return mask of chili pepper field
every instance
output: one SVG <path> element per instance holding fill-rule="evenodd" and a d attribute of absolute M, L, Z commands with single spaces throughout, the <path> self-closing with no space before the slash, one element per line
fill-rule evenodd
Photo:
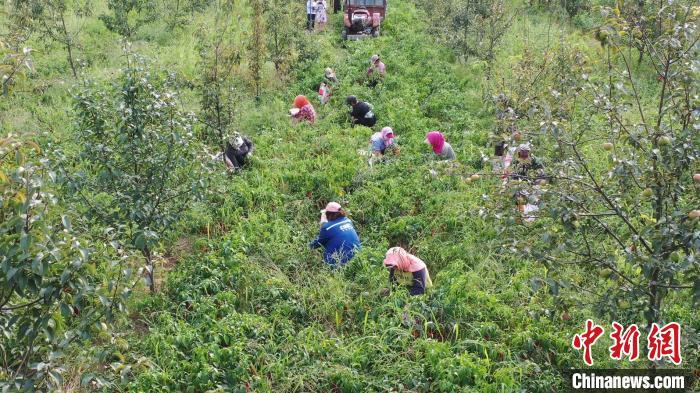
<path fill-rule="evenodd" d="M 4 75 L 0 111 L 0 383 L 4 391 L 219 392 L 560 392 L 567 386 L 563 371 L 573 368 L 662 368 L 698 370 L 700 363 L 700 262 L 700 147 L 698 5 L 688 1 L 639 6 L 604 0 L 564 2 L 478 1 L 390 1 L 379 37 L 352 41 L 342 40 L 343 14 L 329 11 L 326 31 L 306 32 L 304 3 L 208 0 L 158 1 L 34 1 L 0 5 L 0 75 Z M 320 211 L 331 201 L 340 203 L 357 230 L 363 248 L 344 266 L 331 269 L 308 243 L 318 234 Z M 426 262 L 433 284 L 423 296 L 410 296 L 406 287 L 390 285 L 383 256 L 398 245 Z M 680 324 L 680 365 L 669 355 L 652 359 L 647 337 L 653 325 Z M 640 328 L 639 360 L 611 358 L 613 322 Z M 243 170 L 228 170 L 220 153 L 229 137 L 238 133 L 251 139 L 255 147 Z M 377 117 L 376 130 L 351 124 L 345 99 L 349 94 L 371 104 Z M 368 164 L 371 135 L 388 125 L 400 150 Z M 593 367 L 572 344 L 575 335 L 585 333 L 587 319 L 606 329 L 592 349 Z M 525 144 L 543 165 L 539 174 L 514 180 L 518 149 Z M 316 109 L 316 123 L 293 122 L 288 113 L 296 96 L 305 95 Z M 456 161 L 440 161 L 424 139 L 438 129 L 456 152 Z M 493 170 L 494 144 L 503 141 L 515 156 L 510 172 Z M 317 93 L 328 66 L 337 74 L 329 103 L 321 106 Z M 372 88 L 365 72 L 374 53 L 386 64 L 386 75 Z M 531 217 L 518 208 L 536 206 Z"/>

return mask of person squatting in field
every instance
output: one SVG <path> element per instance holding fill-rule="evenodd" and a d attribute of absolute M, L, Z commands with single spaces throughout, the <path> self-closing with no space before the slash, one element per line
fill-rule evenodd
<path fill-rule="evenodd" d="M 376 75 L 382 77 L 385 75 L 386 68 L 385 64 L 381 61 L 380 56 L 375 54 L 370 57 L 370 65 L 367 71 L 367 75 Z"/>
<path fill-rule="evenodd" d="M 318 97 L 321 104 L 324 105 L 329 101 L 332 94 L 332 92 L 331 87 L 324 82 L 321 82 L 318 92 Z"/>
<path fill-rule="evenodd" d="M 324 69 L 325 84 L 330 85 L 338 84 L 339 82 L 335 72 L 332 68 L 328 67 Z"/>
<path fill-rule="evenodd" d="M 370 65 L 366 72 L 368 80 L 368 85 L 371 87 L 375 87 L 380 80 L 385 76 L 386 68 L 385 64 L 381 61 L 380 56 L 375 54 L 371 56 L 370 61 Z"/>
<path fill-rule="evenodd" d="M 544 166 L 541 160 L 531 154 L 531 149 L 529 144 L 520 144 L 515 151 L 516 161 L 512 173 L 510 173 L 510 177 L 517 180 L 523 180 L 533 182 L 539 182 L 543 180 L 547 181 L 547 177 L 544 171 Z"/>
<path fill-rule="evenodd" d="M 498 141 L 494 146 L 494 157 L 492 160 L 492 165 L 494 173 L 500 173 L 503 180 L 509 176 L 509 169 L 513 161 L 514 156 L 516 153 L 517 147 L 512 147 L 505 141 Z"/>
<path fill-rule="evenodd" d="M 361 243 L 353 224 L 340 204 L 333 202 L 329 202 L 324 210 L 321 210 L 321 227 L 318 236 L 309 244 L 310 248 L 324 247 L 324 262 L 333 267 L 347 263 L 361 247 Z"/>
<path fill-rule="evenodd" d="M 315 124 L 316 113 L 314 108 L 307 98 L 303 95 L 297 95 L 294 100 L 294 108 L 290 109 L 290 114 L 292 118 L 295 122 L 301 122 L 306 121 L 311 124 Z"/>
<path fill-rule="evenodd" d="M 329 67 L 324 70 L 324 81 L 320 84 L 318 92 L 318 98 L 322 105 L 325 105 L 330 99 L 333 90 L 335 85 L 339 83 L 335 73 L 332 68 Z"/>
<path fill-rule="evenodd" d="M 231 170 L 238 170 L 244 167 L 253 150 L 253 143 L 248 137 L 237 134 L 228 139 L 226 143 L 226 147 L 224 156 L 224 160 L 228 169 Z"/>
<path fill-rule="evenodd" d="M 360 101 L 354 96 L 347 96 L 346 101 L 347 105 L 350 105 L 352 109 L 350 113 L 350 116 L 353 124 L 359 124 L 367 127 L 371 127 L 375 125 L 377 120 L 375 115 L 370 104 L 366 102 Z"/>
<path fill-rule="evenodd" d="M 402 284 L 410 287 L 409 291 L 412 296 L 425 294 L 425 289 L 433 285 L 432 284 L 426 264 L 419 258 L 409 253 L 404 249 L 400 247 L 392 247 L 387 252 L 384 261 L 384 266 L 389 269 L 389 280 L 391 285 L 396 284 Z"/>
<path fill-rule="evenodd" d="M 371 156 L 369 161 L 370 167 L 376 160 L 381 160 L 384 155 L 390 151 L 395 155 L 399 154 L 399 148 L 394 139 L 394 133 L 392 127 L 384 127 L 380 131 L 373 134 L 370 139 L 370 148 L 372 156 Z"/>
<path fill-rule="evenodd" d="M 531 184 L 539 184 L 543 182 L 547 182 L 548 178 L 544 171 L 544 166 L 540 160 L 532 155 L 529 144 L 520 144 L 515 151 L 516 160 L 513 172 L 509 174 L 509 177 L 515 180 L 519 180 Z M 531 222 L 537 217 L 533 214 L 539 210 L 539 195 L 537 187 L 530 189 L 523 188 L 516 191 L 513 196 L 517 206 L 526 222 Z"/>
<path fill-rule="evenodd" d="M 371 148 L 373 156 L 383 156 L 387 149 L 396 147 L 394 140 L 394 133 L 392 127 L 383 127 L 380 131 L 373 134 L 370 139 Z"/>
<path fill-rule="evenodd" d="M 425 142 L 431 145 L 433 152 L 440 158 L 444 160 L 455 160 L 456 156 L 454 151 L 452 147 L 445 139 L 444 135 L 438 131 L 432 131 L 427 133 Z"/>

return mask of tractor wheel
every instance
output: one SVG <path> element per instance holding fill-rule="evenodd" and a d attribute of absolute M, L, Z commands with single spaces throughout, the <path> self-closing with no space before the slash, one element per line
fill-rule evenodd
<path fill-rule="evenodd" d="M 344 28 L 341 32 L 341 37 L 343 40 L 347 40 L 348 36 L 348 32 L 347 28 Z"/>

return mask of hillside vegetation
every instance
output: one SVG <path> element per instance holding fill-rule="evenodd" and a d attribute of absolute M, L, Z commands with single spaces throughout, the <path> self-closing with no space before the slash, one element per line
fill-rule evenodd
<path fill-rule="evenodd" d="M 120 391 L 347 392 L 554 392 L 563 390 L 562 369 L 584 366 L 581 354 L 570 346 L 589 318 L 610 330 L 610 323 L 679 322 L 683 328 L 683 369 L 700 367 L 697 302 L 700 295 L 700 230 L 687 211 L 698 209 L 700 189 L 691 177 L 698 169 L 697 31 L 688 32 L 687 68 L 665 75 L 687 93 L 673 97 L 676 108 L 696 108 L 677 119 L 665 111 L 648 139 L 638 122 L 653 116 L 666 87 L 653 59 L 613 42 L 623 28 L 613 24 L 601 46 L 600 27 L 612 24 L 599 7 L 622 7 L 598 1 L 568 14 L 557 4 L 479 2 L 506 11 L 484 34 L 477 23 L 460 33 L 449 14 L 480 20 L 451 2 L 391 2 L 380 38 L 341 42 L 342 14 L 331 15 L 327 33 L 304 33 L 302 3 L 275 17 L 291 48 L 275 62 L 267 60 L 273 47 L 265 44 L 264 60 L 251 35 L 257 22 L 271 34 L 269 16 L 285 4 L 251 2 L 183 1 L 181 12 L 153 1 L 154 19 L 146 7 L 128 12 L 129 33 L 107 29 L 114 2 L 94 1 L 87 14 L 69 14 L 67 28 L 75 32 L 77 78 L 73 76 L 64 45 L 29 27 L 24 46 L 33 48 L 0 101 L 0 186 L 3 221 L 0 234 L 4 280 L 0 292 L 1 307 L 0 382 L 10 390 Z M 523 222 L 513 199 L 513 187 L 528 187 L 491 173 L 494 140 L 514 141 L 512 123 L 545 162 L 555 180 L 537 187 L 548 207 L 535 222 Z M 307 244 L 318 232 L 318 212 L 330 201 L 340 202 L 349 212 L 364 245 L 360 253 L 341 269 L 331 270 Z M 218 93 L 232 116 L 224 131 L 247 134 L 256 146 L 249 167 L 231 174 L 209 155 L 220 150 L 220 136 L 212 129 L 206 101 Z M 380 126 L 393 126 L 402 153 L 369 167 L 365 153 L 372 130 L 349 125 L 344 97 L 350 94 L 372 103 Z M 427 262 L 434 284 L 425 296 L 410 297 L 402 288 L 389 288 L 383 253 L 399 244 Z M 290 123 L 287 111 L 297 93 L 312 98 L 318 117 L 315 125 Z M 123 139 L 130 90 L 144 115 L 137 123 L 158 131 L 138 139 Z M 424 139 L 429 130 L 441 130 L 456 151 L 457 163 L 437 162 Z M 607 333 L 594 348 L 595 367 L 648 367 L 644 355 L 637 363 L 610 360 Z M 388 66 L 385 80 L 373 89 L 362 82 L 369 57 L 377 52 Z M 315 94 L 326 67 L 333 67 L 340 80 L 328 105 L 320 106 Z M 231 76 L 214 92 L 213 48 L 218 41 Z M 606 207 L 603 219 L 597 215 L 607 200 L 585 189 L 587 170 L 621 208 Z M 628 53 L 635 85 L 622 81 L 613 95 L 612 69 L 621 78 L 619 53 Z M 499 94 L 507 96 L 522 118 L 511 123 L 498 118 Z M 611 85 L 600 105 L 586 100 L 595 93 L 584 81 Z M 657 217 L 658 206 L 640 196 L 648 186 L 669 211 Z M 4 39 L 8 70 L 23 52 Z M 153 293 L 142 278 L 149 262 L 154 266 Z M 13 20 L 14 5 L 7 1 L 0 25 Z M 617 156 L 599 147 L 614 137 Z M 661 250 L 643 254 L 644 237 Z M 616 183 L 617 176 L 630 180 L 633 172 L 641 185 Z M 460 40 L 480 32 L 492 42 Z M 624 107 L 626 112 L 616 129 L 614 110 Z M 671 148 L 663 147 L 661 131 L 673 136 Z M 645 154 L 654 150 L 665 166 L 651 162 Z M 700 16 L 697 5 L 689 11 L 689 24 Z M 633 88 L 636 100 L 624 101 Z"/>

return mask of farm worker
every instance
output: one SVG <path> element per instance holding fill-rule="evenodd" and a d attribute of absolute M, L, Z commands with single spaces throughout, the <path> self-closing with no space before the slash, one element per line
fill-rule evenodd
<path fill-rule="evenodd" d="M 456 156 L 453 149 L 449 143 L 444 138 L 443 134 L 438 131 L 432 131 L 427 133 L 425 142 L 431 145 L 433 152 L 441 158 L 445 160 L 455 160 Z"/>
<path fill-rule="evenodd" d="M 316 116 L 314 108 L 306 97 L 302 95 L 296 96 L 293 105 L 295 106 L 290 111 L 293 120 L 297 122 L 306 121 L 312 124 L 315 122 L 315 118 Z"/>
<path fill-rule="evenodd" d="M 395 146 L 393 129 L 390 127 L 384 127 L 380 131 L 373 134 L 370 139 L 371 147 L 373 156 L 380 156 L 384 155 L 387 148 Z"/>
<path fill-rule="evenodd" d="M 516 117 L 515 112 L 510 104 L 510 100 L 502 93 L 495 97 L 496 109 L 496 118 L 499 120 L 512 119 Z"/>
<path fill-rule="evenodd" d="M 533 182 L 548 179 L 544 173 L 544 166 L 539 158 L 532 156 L 529 144 L 521 144 L 515 149 L 516 162 L 514 166 L 514 170 L 510 177 L 519 180 L 529 180 Z"/>
<path fill-rule="evenodd" d="M 224 158 L 224 160 L 229 170 L 236 170 L 241 169 L 246 163 L 248 157 L 250 157 L 253 150 L 253 142 L 247 137 L 237 133 L 226 141 L 226 148 Z"/>
<path fill-rule="evenodd" d="M 492 163 L 494 172 L 501 172 L 504 168 L 503 164 L 503 160 L 505 156 L 506 144 L 504 141 L 500 141 L 494 144 L 494 157 Z"/>
<path fill-rule="evenodd" d="M 419 258 L 409 253 L 401 247 L 392 247 L 387 252 L 384 261 L 384 266 L 389 269 L 389 278 L 390 284 L 400 283 L 410 286 L 410 293 L 412 296 L 425 294 L 425 289 L 432 286 L 432 284 L 426 264 Z"/>
<path fill-rule="evenodd" d="M 519 212 L 526 222 L 533 222 L 536 218 L 535 214 L 539 209 L 539 198 L 537 194 L 528 192 L 527 190 L 520 190 L 515 192 L 514 197 Z"/>
<path fill-rule="evenodd" d="M 384 77 L 385 73 L 385 65 L 380 59 L 379 55 L 371 55 L 370 61 L 370 65 L 367 71 L 368 82 L 368 86 L 372 88 L 376 86 L 379 81 Z"/>
<path fill-rule="evenodd" d="M 381 60 L 379 55 L 375 54 L 370 57 L 370 66 L 367 71 L 367 76 L 373 75 L 383 77 L 385 74 L 385 64 Z"/>
<path fill-rule="evenodd" d="M 532 183 L 546 182 L 548 178 L 544 172 L 544 166 L 540 160 L 531 154 L 531 149 L 529 144 L 521 144 L 515 150 L 515 154 L 516 160 L 514 164 L 514 170 L 510 177 L 517 180 L 523 180 Z M 531 222 L 537 217 L 533 214 L 539 210 L 539 193 L 537 188 L 530 190 L 521 189 L 517 191 L 514 196 L 518 208 L 526 222 Z"/>
<path fill-rule="evenodd" d="M 329 202 L 324 210 L 321 210 L 321 226 L 319 234 L 309 245 L 312 248 L 324 247 L 324 262 L 331 266 L 343 265 L 351 259 L 356 251 L 361 248 L 361 243 L 352 222 L 347 216 L 346 212 L 342 209 L 341 205 L 335 202 Z"/>
<path fill-rule="evenodd" d="M 376 117 L 373 112 L 370 104 L 365 102 L 360 101 L 354 96 L 347 96 L 346 103 L 352 107 L 350 114 L 353 124 L 358 124 L 363 125 L 367 127 L 373 127 L 376 123 Z"/>
<path fill-rule="evenodd" d="M 498 141 L 494 146 L 494 157 L 492 160 L 492 168 L 495 173 L 505 173 L 507 169 L 510 165 L 512 161 L 513 157 L 512 155 L 515 149 L 516 148 L 509 148 L 505 141 Z"/>
<path fill-rule="evenodd" d="M 339 80 L 337 79 L 335 71 L 331 68 L 329 67 L 324 70 L 324 75 L 327 83 L 335 84 L 339 83 Z"/>
<path fill-rule="evenodd" d="M 322 82 L 319 88 L 318 93 L 319 100 L 322 105 L 325 105 L 330 99 L 331 94 L 332 94 L 330 86 L 329 86 L 324 82 Z"/>
<path fill-rule="evenodd" d="M 313 31 L 314 27 L 315 15 L 316 14 L 315 9 L 315 5 L 314 0 L 307 0 L 306 4 L 307 20 L 307 30 L 312 31 Z"/>
<path fill-rule="evenodd" d="M 319 31 L 325 31 L 325 27 L 327 22 L 327 5 L 326 0 L 317 0 L 315 10 L 316 11 L 315 22 L 317 23 Z"/>

